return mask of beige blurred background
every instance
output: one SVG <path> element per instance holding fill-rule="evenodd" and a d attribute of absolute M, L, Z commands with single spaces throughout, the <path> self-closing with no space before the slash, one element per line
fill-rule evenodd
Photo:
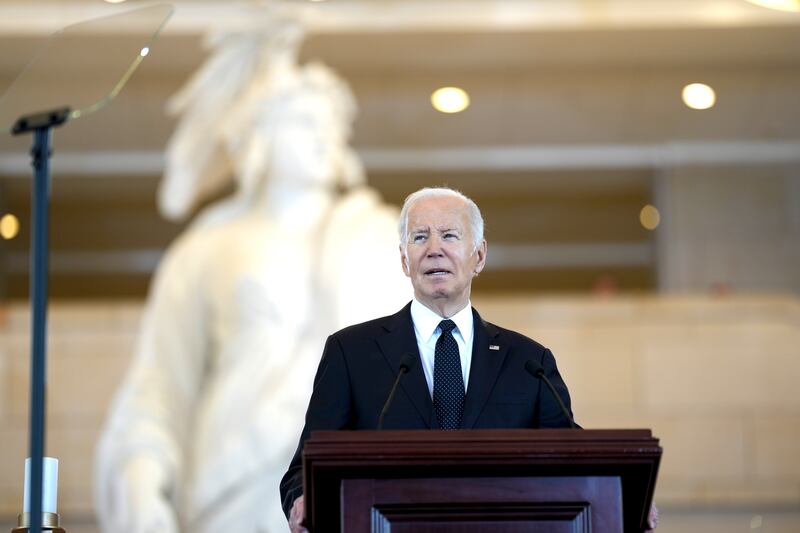
<path fill-rule="evenodd" d="M 350 82 L 361 105 L 353 142 L 366 163 L 369 183 L 394 204 L 423 185 L 448 184 L 474 197 L 485 213 L 489 251 L 487 270 L 475 283 L 473 302 L 489 320 L 526 333 L 552 348 L 573 395 L 577 420 L 587 428 L 648 427 L 662 440 L 664 455 L 657 490 L 663 532 L 800 531 L 800 134 L 800 13 L 766 9 L 741 0 L 406 0 L 282 1 L 305 18 L 309 33 L 301 56 L 326 62 Z M 92 451 L 106 408 L 131 355 L 150 276 L 165 247 L 183 228 L 158 217 L 154 195 L 163 165 L 163 149 L 173 127 L 163 105 L 203 59 L 202 37 L 209 29 L 236 30 L 257 22 L 262 2 L 175 1 L 176 13 L 129 85 L 107 109 L 55 131 L 53 168 L 48 453 L 61 459 L 59 509 L 70 533 L 95 533 L 91 494 Z M 27 285 L 30 196 L 29 138 L 0 137 L 0 217 L 13 213 L 20 221 L 19 233 L 0 243 L 0 529 L 11 529 L 22 504 L 22 468 L 27 449 L 29 319 Z M 97 0 L 0 0 L 0 90 L 6 87 L 50 32 L 63 25 L 144 5 L 133 0 L 116 6 Z M 69 96 L 100 67 L 116 40 L 141 38 L 132 27 L 86 37 L 87 59 L 58 85 Z M 461 113 L 441 114 L 430 105 L 432 91 L 454 85 L 468 91 L 471 105 Z M 716 90 L 716 105 L 704 111 L 688 108 L 681 91 L 689 83 L 704 83 Z M 652 230 L 640 214 L 647 204 L 659 210 L 658 225 Z"/>

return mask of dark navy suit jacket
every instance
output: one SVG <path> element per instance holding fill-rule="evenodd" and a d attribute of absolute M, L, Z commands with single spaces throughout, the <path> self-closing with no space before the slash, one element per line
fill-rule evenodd
<path fill-rule="evenodd" d="M 384 420 L 383 429 L 438 429 L 438 424 L 421 362 L 409 304 L 396 314 L 346 328 L 328 337 L 316 376 L 303 430 L 297 450 L 280 486 L 283 506 L 287 516 L 295 499 L 302 495 L 302 448 L 311 432 L 319 430 L 340 430 L 376 429 L 382 408 L 399 370 L 401 356 L 409 353 L 418 360 L 403 380 Z M 463 429 L 516 428 L 556 428 L 569 426 L 555 399 L 543 383 L 525 371 L 525 362 L 531 358 L 540 363 L 569 410 L 571 405 L 568 390 L 558 371 L 551 351 L 528 337 L 483 321 L 473 307 L 474 327 L 473 351 L 462 422 Z"/>

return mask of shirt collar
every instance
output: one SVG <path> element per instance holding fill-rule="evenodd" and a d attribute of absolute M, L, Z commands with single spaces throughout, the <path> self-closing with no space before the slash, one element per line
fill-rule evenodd
<path fill-rule="evenodd" d="M 440 323 L 444 318 L 414 298 L 410 308 L 413 323 L 418 336 L 427 344 L 436 330 Z M 450 318 L 456 325 L 460 334 L 467 344 L 471 341 L 473 334 L 473 316 L 470 300 L 462 309 Z"/>

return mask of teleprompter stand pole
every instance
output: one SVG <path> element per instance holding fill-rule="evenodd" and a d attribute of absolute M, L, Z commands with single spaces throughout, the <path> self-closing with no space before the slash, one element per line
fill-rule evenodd
<path fill-rule="evenodd" d="M 32 316 L 30 423 L 29 453 L 31 458 L 29 492 L 30 511 L 28 528 L 31 533 L 42 533 L 42 488 L 45 433 L 46 353 L 46 337 L 49 263 L 48 251 L 49 243 L 49 213 L 50 183 L 49 160 L 52 128 L 61 125 L 69 118 L 70 109 L 63 108 L 47 112 L 24 116 L 15 123 L 11 133 L 17 135 L 33 131 L 34 141 L 31 153 L 34 172 L 34 184 L 32 190 L 30 289 Z"/>

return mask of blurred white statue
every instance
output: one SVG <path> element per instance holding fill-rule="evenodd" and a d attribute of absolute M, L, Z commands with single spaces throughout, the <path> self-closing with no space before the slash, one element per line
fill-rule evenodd
<path fill-rule="evenodd" d="M 109 533 L 236 532 L 275 532 L 288 530 L 279 499 L 278 483 L 295 449 L 325 336 L 343 326 L 392 312 L 411 298 L 410 286 L 397 265 L 396 211 L 382 204 L 377 194 L 365 187 L 359 162 L 347 143 L 356 106 L 346 85 L 322 65 L 298 66 L 296 56 L 302 33 L 299 27 L 282 21 L 265 32 L 216 37 L 212 56 L 170 104 L 181 118 L 167 151 L 167 169 L 158 200 L 163 213 L 172 218 L 185 217 L 202 198 L 236 176 L 237 190 L 231 197 L 205 209 L 169 249 L 157 271 L 146 308 L 141 333 L 131 367 L 114 402 L 98 446 L 96 466 L 96 502 L 102 530 Z"/>

